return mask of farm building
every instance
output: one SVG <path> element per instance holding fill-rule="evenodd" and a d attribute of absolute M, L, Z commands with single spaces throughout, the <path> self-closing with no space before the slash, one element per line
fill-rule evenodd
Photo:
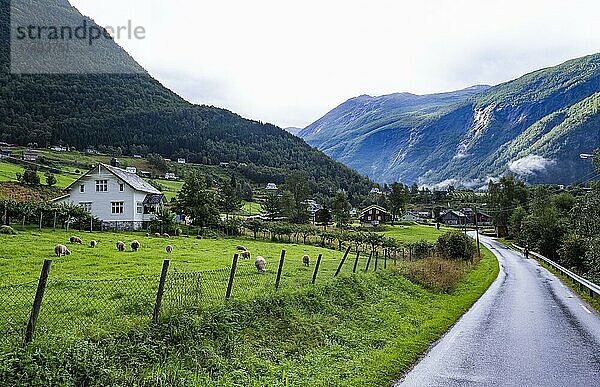
<path fill-rule="evenodd" d="M 375 205 L 371 205 L 361 211 L 360 219 L 362 226 L 379 226 L 377 225 L 388 223 L 392 221 L 392 216 L 385 208 Z"/>
<path fill-rule="evenodd" d="M 186 159 L 184 158 L 178 158 L 177 161 L 178 164 L 186 164 Z"/>
<path fill-rule="evenodd" d="M 440 218 L 441 218 L 443 223 L 447 225 L 466 225 L 468 222 L 468 218 L 465 214 L 460 211 L 449 210 L 440 214 Z"/>
<path fill-rule="evenodd" d="M 486 226 L 492 225 L 493 220 L 490 215 L 480 211 L 477 211 L 477 224 L 481 225 Z M 468 224 L 476 224 L 475 211 L 471 208 L 464 208 L 460 211 L 466 215 L 468 219 Z"/>
<path fill-rule="evenodd" d="M 155 219 L 155 214 L 167 201 L 162 193 L 137 175 L 117 167 L 101 164 L 92 169 L 66 189 L 67 194 L 54 200 L 54 202 L 76 204 L 86 209 L 95 217 L 101 220 L 104 228 L 111 229 L 134 230 L 142 229 L 146 223 Z"/>
<path fill-rule="evenodd" d="M 10 148 L 4 148 L 0 149 L 0 159 L 5 159 L 11 157 L 12 153 L 12 149 Z"/>
<path fill-rule="evenodd" d="M 278 189 L 276 184 L 274 183 L 268 183 L 265 189 L 268 190 L 276 190 Z"/>
<path fill-rule="evenodd" d="M 408 211 L 402 216 L 401 216 L 399 220 L 403 222 L 417 222 L 422 221 L 422 220 L 418 213 L 412 212 L 413 211 Z"/>
<path fill-rule="evenodd" d="M 177 178 L 176 174 L 172 172 L 167 172 L 165 175 L 165 179 L 168 180 L 176 180 Z"/>
<path fill-rule="evenodd" d="M 23 151 L 22 154 L 22 160 L 29 161 L 37 161 L 38 157 L 38 153 L 34 151 Z"/>

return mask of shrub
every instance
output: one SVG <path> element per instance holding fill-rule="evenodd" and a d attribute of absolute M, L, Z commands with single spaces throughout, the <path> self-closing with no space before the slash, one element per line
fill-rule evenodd
<path fill-rule="evenodd" d="M 13 228 L 9 226 L 3 225 L 4 226 L 0 226 L 0 234 L 9 235 L 15 235 L 16 233 L 16 232 Z"/>
<path fill-rule="evenodd" d="M 425 240 L 421 240 L 416 242 L 411 245 L 412 253 L 413 258 L 418 259 L 422 259 L 427 257 L 430 256 L 434 249 L 434 245 L 431 243 Z"/>
<path fill-rule="evenodd" d="M 476 252 L 477 248 L 475 243 L 472 238 L 462 233 L 455 231 L 449 231 L 438 238 L 436 246 L 437 252 L 440 257 L 453 260 L 472 260 Z"/>

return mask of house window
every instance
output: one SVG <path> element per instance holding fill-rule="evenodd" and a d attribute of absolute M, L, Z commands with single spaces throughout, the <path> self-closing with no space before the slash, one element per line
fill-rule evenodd
<path fill-rule="evenodd" d="M 80 185 L 80 192 L 83 193 L 85 192 L 85 185 L 81 184 L 83 185 Z"/>
<path fill-rule="evenodd" d="M 144 207 L 143 202 L 137 202 L 137 208 L 136 210 L 138 214 L 143 214 L 144 212 Z"/>
<path fill-rule="evenodd" d="M 380 215 L 379 217 L 378 215 L 377 220 L 381 221 L 382 219 Z"/>
<path fill-rule="evenodd" d="M 108 180 L 97 180 L 95 181 L 96 187 L 96 192 L 107 192 L 108 190 Z"/>
<path fill-rule="evenodd" d="M 114 214 L 123 214 L 124 212 L 124 202 L 111 202 L 111 213 Z"/>
<path fill-rule="evenodd" d="M 371 216 L 367 216 L 367 220 L 370 221 L 372 220 Z"/>
<path fill-rule="evenodd" d="M 119 187 L 120 192 L 123 192 L 124 190 L 124 185 L 125 184 L 121 183 L 120 182 Z"/>
<path fill-rule="evenodd" d="M 90 202 L 80 202 L 79 205 L 81 207 L 88 212 L 91 212 L 92 208 L 92 203 Z"/>

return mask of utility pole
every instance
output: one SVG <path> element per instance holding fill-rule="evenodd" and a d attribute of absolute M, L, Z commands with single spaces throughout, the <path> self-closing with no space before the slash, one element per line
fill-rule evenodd
<path fill-rule="evenodd" d="M 480 241 L 479 235 L 478 218 L 478 209 L 479 208 L 475 207 L 475 221 L 476 235 L 477 251 L 479 260 L 481 258 Z"/>

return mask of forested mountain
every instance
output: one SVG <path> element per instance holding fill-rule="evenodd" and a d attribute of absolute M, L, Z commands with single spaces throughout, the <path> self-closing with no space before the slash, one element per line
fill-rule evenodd
<path fill-rule="evenodd" d="M 275 126 L 245 119 L 231 112 L 214 107 L 190 104 L 152 78 L 112 40 L 86 60 L 95 61 L 119 60 L 123 68 L 135 69 L 131 74 L 50 74 L 16 75 L 10 73 L 10 1 L 0 0 L 0 141 L 19 144 L 36 143 L 40 146 L 61 143 L 81 149 L 90 146 L 112 147 L 126 154 L 155 152 L 171 158 L 184 157 L 191 161 L 209 164 L 234 161 L 248 164 L 254 167 L 258 179 L 280 181 L 291 171 L 305 171 L 317 191 L 329 193 L 341 188 L 351 192 L 368 193 L 372 184 L 369 180 L 347 167 L 332 160 L 300 139 Z M 27 11 L 40 15 L 40 20 L 61 26 L 73 20 L 81 20 L 81 14 L 65 0 L 35 0 Z M 89 18 L 89 25 L 96 25 Z"/>
<path fill-rule="evenodd" d="M 301 132 L 300 136 L 334 158 L 382 182 L 399 180 L 406 183 L 449 184 L 477 187 L 485 185 L 485 180 L 512 171 L 532 183 L 559 183 L 566 184 L 585 179 L 592 171 L 591 163 L 580 159 L 579 154 L 600 147 L 600 117 L 598 111 L 600 92 L 600 55 L 592 55 L 528 74 L 516 80 L 489 88 L 477 87 L 458 92 L 439 95 L 419 96 L 400 94 L 375 98 L 364 96 L 349 100 Z"/>

